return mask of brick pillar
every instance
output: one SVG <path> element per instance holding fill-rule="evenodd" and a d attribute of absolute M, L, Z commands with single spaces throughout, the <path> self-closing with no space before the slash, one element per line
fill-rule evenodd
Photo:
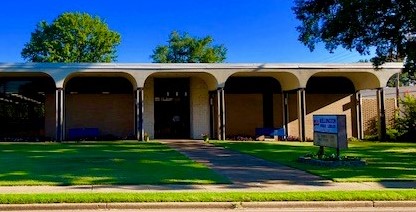
<path fill-rule="evenodd" d="M 55 94 L 55 98 L 56 102 L 55 106 L 56 116 L 56 141 L 63 141 L 65 138 L 65 128 L 64 124 L 65 100 L 64 102 L 65 93 L 63 88 L 57 88 Z"/>
<path fill-rule="evenodd" d="M 144 97 L 144 88 L 137 88 L 136 93 L 136 127 L 137 133 L 136 131 L 137 138 L 139 141 L 143 141 L 144 139 Z"/>

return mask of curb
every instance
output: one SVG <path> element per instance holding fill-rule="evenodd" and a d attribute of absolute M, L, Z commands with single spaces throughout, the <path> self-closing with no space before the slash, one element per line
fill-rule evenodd
<path fill-rule="evenodd" d="M 4 204 L 0 205 L 0 211 L 16 211 L 51 210 L 100 210 L 123 209 L 204 209 L 235 209 L 274 208 L 282 209 L 289 208 L 367 208 L 375 208 L 416 207 L 416 201 L 329 201 L 315 202 L 292 201 L 288 202 L 195 202 L 177 203 L 173 202 L 159 203 L 64 203 L 42 204 Z"/>

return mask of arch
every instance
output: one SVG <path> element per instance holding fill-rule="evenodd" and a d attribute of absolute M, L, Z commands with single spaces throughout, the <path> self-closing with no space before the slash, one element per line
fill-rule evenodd
<path fill-rule="evenodd" d="M 4 140 L 6 138 L 13 140 L 16 139 L 30 141 L 49 140 L 54 137 L 55 125 L 55 82 L 51 76 L 42 72 L 0 72 L 0 121 L 0 138 Z"/>
<path fill-rule="evenodd" d="M 65 87 L 69 80 L 70 80 L 75 77 L 95 77 L 108 78 L 121 77 L 127 79 L 131 84 L 134 89 L 137 88 L 137 83 L 135 79 L 131 74 L 124 72 L 73 72 L 66 77 L 60 86 Z"/>
<path fill-rule="evenodd" d="M 255 132 L 256 128 L 280 128 L 284 126 L 283 121 L 283 110 L 282 85 L 274 75 L 280 73 L 250 73 L 238 72 L 229 77 L 225 83 L 225 115 L 226 137 L 231 138 L 238 136 L 248 136 L 253 138 L 256 136 Z"/>
<path fill-rule="evenodd" d="M 318 72 L 312 75 L 311 77 L 344 77 L 349 79 L 353 84 L 356 91 L 361 90 L 368 89 L 372 89 L 382 87 L 384 86 L 381 83 L 380 79 L 375 73 L 369 72 L 343 72 L 339 71 L 341 72 Z M 310 77 L 308 80 L 309 81 Z"/>
<path fill-rule="evenodd" d="M 209 103 L 210 99 L 210 92 L 216 90 L 218 86 L 217 79 L 211 74 L 204 72 L 177 71 L 173 72 L 169 71 L 164 72 L 160 71 L 149 75 L 146 79 L 144 85 L 144 131 L 151 137 L 168 138 L 187 138 L 200 139 L 202 135 L 210 132 L 210 107 Z M 170 123 L 177 112 L 181 118 L 180 125 L 186 127 L 179 129 L 184 131 L 178 132 L 174 123 Z M 171 85 L 164 86 L 164 82 Z M 176 104 L 170 100 L 178 101 Z"/>
<path fill-rule="evenodd" d="M 118 139 L 131 139 L 135 138 L 136 132 L 135 128 L 136 122 L 135 118 L 136 110 L 135 92 L 136 88 L 136 84 L 134 78 L 129 74 L 122 72 L 118 73 L 108 72 L 75 72 L 68 76 L 63 84 L 65 92 L 65 131 L 67 140 L 86 139 L 103 139 L 107 140 Z"/>
<path fill-rule="evenodd" d="M 161 72 L 156 72 L 149 75 L 145 80 L 144 86 L 145 84 L 145 87 L 148 82 L 149 84 L 149 80 L 155 78 L 179 78 L 196 77 L 202 79 L 205 83 L 210 91 L 215 90 L 216 90 L 218 86 L 218 82 L 215 76 L 209 73 L 205 72 L 187 72 L 189 71 L 183 72 L 165 72 L 159 71 Z"/>
<path fill-rule="evenodd" d="M 358 132 L 357 123 L 357 107 L 355 93 L 357 89 L 356 86 L 363 87 L 361 79 L 355 78 L 357 76 L 355 73 L 349 73 L 345 74 L 339 73 L 335 74 L 331 72 L 327 73 L 321 73 L 314 74 L 314 75 L 308 79 L 305 96 L 306 98 L 306 115 L 305 120 L 306 138 L 313 138 L 313 115 L 318 114 L 342 114 L 346 115 L 347 133 L 348 137 L 357 136 Z M 375 75 L 369 74 L 365 76 L 370 77 Z M 355 79 L 355 81 L 351 80 Z"/>
<path fill-rule="evenodd" d="M 306 92 L 308 93 L 329 94 L 341 94 L 348 93 L 346 94 L 354 93 L 355 91 L 355 87 L 352 81 L 349 79 L 345 77 L 334 76 L 332 77 L 327 77 L 311 76 L 313 77 L 309 78 L 306 86 Z"/>
<path fill-rule="evenodd" d="M 301 86 L 299 78 L 294 74 L 289 72 L 284 72 L 278 71 L 280 72 L 266 71 L 262 71 L 260 72 L 237 72 L 228 77 L 227 82 L 230 77 L 270 77 L 276 79 L 279 83 L 281 87 L 282 90 L 293 90 L 298 88 Z"/>

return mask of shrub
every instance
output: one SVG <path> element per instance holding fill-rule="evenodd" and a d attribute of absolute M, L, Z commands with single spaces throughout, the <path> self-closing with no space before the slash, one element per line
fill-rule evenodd
<path fill-rule="evenodd" d="M 289 141 L 299 141 L 300 140 L 299 137 L 288 135 L 290 136 L 287 136 L 286 140 Z"/>
<path fill-rule="evenodd" d="M 365 135 L 363 140 L 370 141 L 378 141 L 378 135 Z"/>
<path fill-rule="evenodd" d="M 347 141 L 348 143 L 353 142 L 357 142 L 361 141 L 361 140 L 355 137 L 351 137 L 347 139 Z"/>
<path fill-rule="evenodd" d="M 396 115 L 395 122 L 395 130 L 397 130 L 397 134 L 400 138 L 401 139 L 415 142 L 416 134 L 416 97 L 415 97 L 411 95 L 405 95 L 405 97 L 404 98 L 400 100 L 401 105 L 400 109 Z"/>
<path fill-rule="evenodd" d="M 392 141 L 397 141 L 402 134 L 403 133 L 398 132 L 400 131 L 396 129 L 391 127 L 388 127 L 386 130 L 387 140 Z"/>
<path fill-rule="evenodd" d="M 239 141 L 254 141 L 255 139 L 253 137 L 244 135 L 234 135 L 236 136 L 231 136 L 228 138 L 226 138 L 226 140 Z"/>

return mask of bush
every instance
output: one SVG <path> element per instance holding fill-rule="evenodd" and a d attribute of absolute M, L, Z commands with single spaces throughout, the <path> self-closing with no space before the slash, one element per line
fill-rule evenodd
<path fill-rule="evenodd" d="M 347 139 L 347 141 L 348 143 L 353 142 L 357 142 L 361 141 L 361 140 L 355 137 L 351 137 Z"/>
<path fill-rule="evenodd" d="M 378 141 L 378 135 L 365 135 L 363 140 L 370 141 Z"/>
<path fill-rule="evenodd" d="M 400 137 L 403 134 L 399 132 L 400 131 L 394 128 L 388 127 L 386 130 L 387 140 L 392 141 L 397 141 Z"/>
<path fill-rule="evenodd" d="M 393 129 L 397 130 L 397 131 L 396 135 L 402 140 L 412 141 L 415 142 L 416 134 L 416 97 L 415 97 L 411 95 L 407 95 L 402 99 L 400 101 L 401 105 L 400 109 L 396 115 L 395 122 L 395 128 Z"/>

